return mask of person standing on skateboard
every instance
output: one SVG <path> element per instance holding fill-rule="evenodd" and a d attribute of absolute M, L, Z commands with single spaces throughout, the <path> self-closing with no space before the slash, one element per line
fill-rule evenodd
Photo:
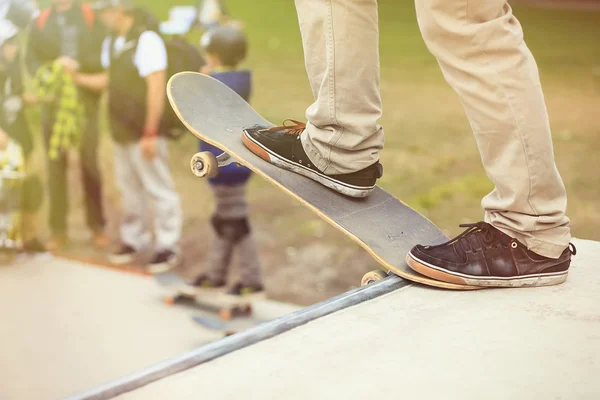
<path fill-rule="evenodd" d="M 102 71 L 100 55 L 104 31 L 90 6 L 75 0 L 53 0 L 53 5 L 40 13 L 30 29 L 27 61 L 30 72 L 35 75 L 39 69 L 58 60 L 63 63 L 67 60 L 72 60 L 70 68 L 75 68 L 84 73 L 96 73 Z M 100 94 L 80 87 L 76 99 L 84 105 L 86 122 L 81 133 L 80 146 L 80 157 L 87 223 L 94 236 L 94 245 L 99 248 L 105 248 L 110 243 L 105 231 L 105 220 L 103 206 L 101 176 L 97 161 L 99 136 L 98 115 L 100 107 Z M 53 235 L 48 243 L 49 250 L 58 250 L 68 243 L 67 226 L 67 218 L 69 203 L 67 179 L 67 154 L 60 154 L 57 158 L 48 160 L 48 175 L 50 194 L 50 227 Z M 53 137 L 57 129 L 55 124 L 59 107 L 59 98 L 42 107 L 42 120 L 45 142 L 50 152 Z"/>
<path fill-rule="evenodd" d="M 104 40 L 102 52 L 102 64 L 107 70 L 100 74 L 88 74 L 74 73 L 74 79 L 80 85 L 99 91 L 108 89 L 108 111 L 113 145 L 116 181 L 122 196 L 124 217 L 120 227 L 121 244 L 108 258 L 114 264 L 131 264 L 138 253 L 149 248 L 154 235 L 154 254 L 149 264 L 150 273 L 160 273 L 176 267 L 182 262 L 179 246 L 183 222 L 179 196 L 171 175 L 168 162 L 168 146 L 164 121 L 166 82 L 168 55 L 164 41 L 158 33 L 154 18 L 144 9 L 134 7 L 132 0 L 102 0 L 94 5 L 111 34 Z M 147 220 L 152 205 L 152 219 Z"/>
<path fill-rule="evenodd" d="M 251 231 L 246 194 L 246 187 L 252 173 L 248 168 L 232 165 L 220 168 L 217 176 L 208 180 L 215 196 L 216 209 L 211 221 L 215 236 L 206 259 L 204 272 L 191 282 L 191 286 L 201 288 L 217 288 L 225 286 L 229 265 L 235 252 L 237 252 L 240 265 L 241 280 L 230 288 L 229 294 L 236 295 L 260 294 L 264 291 L 261 264 L 256 243 Z M 247 40 L 242 31 L 232 26 L 220 26 L 211 29 L 203 35 L 201 42 L 208 64 L 201 71 L 226 84 L 247 101 L 250 97 L 252 86 L 251 71 L 236 68 L 245 59 L 247 52 Z M 222 153 L 218 148 L 200 141 L 199 146 L 200 151 L 210 151 L 216 156 Z"/>
<path fill-rule="evenodd" d="M 437 246 L 416 245 L 407 256 L 408 265 L 419 273 L 441 281 L 478 286 L 509 287 L 555 285 L 566 280 L 572 254 L 576 252 L 570 241 L 570 222 L 566 215 L 567 195 L 555 163 L 549 122 L 536 63 L 524 41 L 522 29 L 506 0 L 473 1 L 416 0 L 417 17 L 424 40 L 438 62 L 447 81 L 459 95 L 476 138 L 484 167 L 496 188 L 482 200 L 486 222 L 464 225 L 466 231 L 448 242 Z M 377 179 L 382 175 L 379 155 L 384 145 L 383 128 L 377 124 L 382 114 L 378 44 L 378 13 L 376 0 L 343 1 L 339 0 L 295 0 L 304 46 L 306 66 L 315 101 L 306 112 L 307 124 L 290 121 L 279 127 L 246 129 L 241 137 L 248 148 L 266 161 L 305 176 L 348 196 L 364 197 L 374 190 Z"/>

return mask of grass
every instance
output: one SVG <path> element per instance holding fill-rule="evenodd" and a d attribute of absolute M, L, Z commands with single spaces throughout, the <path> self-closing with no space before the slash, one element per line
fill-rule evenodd
<path fill-rule="evenodd" d="M 457 97 L 445 82 L 435 60 L 426 49 L 417 27 L 413 2 L 404 0 L 380 0 L 382 91 L 385 111 L 382 123 L 386 130 L 386 147 L 382 155 L 385 173 L 380 185 L 424 214 L 450 235 L 459 233 L 458 223 L 482 220 L 480 199 L 493 188 L 483 170 L 475 142 Z M 600 119 L 596 118 L 600 110 L 600 77 L 593 72 L 600 67 L 600 13 L 518 7 L 514 10 L 524 27 L 526 40 L 539 65 L 552 125 L 557 163 L 567 186 L 574 236 L 600 240 L 600 181 L 598 174 L 600 147 Z M 319 296 L 326 297 L 359 281 L 359 271 L 349 272 L 348 264 L 363 272 L 375 263 L 344 237 L 277 189 L 260 179 L 253 179 L 250 188 L 253 216 L 262 252 L 269 255 L 266 277 L 282 285 L 268 285 L 273 292 L 284 293 L 299 285 L 298 292 L 314 290 Z M 244 22 L 251 46 L 247 65 L 253 69 L 255 89 L 252 104 L 267 119 L 276 122 L 288 117 L 302 119 L 307 106 L 313 101 L 305 72 L 301 40 L 293 1 L 263 0 L 258 3 L 245 0 L 229 0 L 228 5 L 234 17 Z M 207 233 L 206 222 L 211 212 L 211 200 L 203 183 L 195 180 L 189 172 L 188 162 L 196 143 L 190 135 L 171 145 L 172 169 L 182 198 L 187 227 L 200 226 Z M 297 271 L 309 266 L 300 265 L 285 254 L 298 254 L 299 249 L 312 249 L 317 243 L 338 249 L 338 257 L 325 258 L 317 262 L 331 262 L 337 273 L 330 276 L 330 293 L 320 287 L 317 278 L 306 277 L 307 284 L 300 286 Z M 191 4 L 195 1 L 152 0 L 140 2 L 165 19 L 172 5 Z M 106 183 L 112 180 L 110 145 L 106 138 L 102 150 L 103 168 Z M 118 202 L 118 192 L 109 188 L 106 193 L 110 201 Z M 75 224 L 81 225 L 82 217 L 76 216 Z"/>

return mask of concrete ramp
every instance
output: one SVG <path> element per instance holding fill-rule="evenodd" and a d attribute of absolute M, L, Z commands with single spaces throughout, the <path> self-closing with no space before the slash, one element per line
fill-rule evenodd
<path fill-rule="evenodd" d="M 134 372 L 221 338 L 220 334 L 201 328 L 193 323 L 191 317 L 201 312 L 193 308 L 167 307 L 161 301 L 162 291 L 152 278 L 105 269 L 57 258 L 52 260 L 25 261 L 14 265 L 0 267 L 0 400 L 35 400 L 58 399 Z M 273 318 L 295 311 L 296 307 L 265 301 L 260 310 L 263 318 Z"/>
<path fill-rule="evenodd" d="M 537 399 L 600 399 L 600 264 L 600 243 L 579 240 L 574 243 L 578 248 L 567 283 L 560 286 L 543 288 L 490 290 L 475 292 L 450 292 L 410 285 L 394 292 L 309 323 L 288 332 L 117 397 L 124 400 L 181 399 L 300 399 Z"/>

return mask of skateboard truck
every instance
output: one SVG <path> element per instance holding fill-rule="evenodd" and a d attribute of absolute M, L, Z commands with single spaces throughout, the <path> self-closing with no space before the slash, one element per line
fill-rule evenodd
<path fill-rule="evenodd" d="M 210 152 L 206 151 L 197 153 L 192 157 L 190 165 L 194 175 L 201 178 L 211 178 L 216 177 L 219 168 L 233 164 L 242 165 L 227 153 L 222 153 L 217 156 Z"/>

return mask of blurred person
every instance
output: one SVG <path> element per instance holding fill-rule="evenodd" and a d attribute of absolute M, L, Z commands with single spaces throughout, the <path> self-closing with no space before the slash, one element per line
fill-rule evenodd
<path fill-rule="evenodd" d="M 203 29 L 208 30 L 217 27 L 228 19 L 228 11 L 224 0 L 198 0 L 197 5 L 197 22 Z"/>
<path fill-rule="evenodd" d="M 22 71 L 20 59 L 19 29 L 18 25 L 23 29 L 28 23 L 28 10 L 19 10 L 25 12 L 20 15 L 15 12 L 7 14 L 9 18 L 13 15 L 18 15 L 14 24 L 9 19 L 0 19 L 0 149 L 4 150 L 7 144 L 8 137 L 14 139 L 20 146 L 25 162 L 25 177 L 22 184 L 20 205 L 21 211 L 21 234 L 23 241 L 23 251 L 33 254 L 45 253 L 46 249 L 39 237 L 37 222 L 38 218 L 37 213 L 42 205 L 43 189 L 39 175 L 31 173 L 29 162 L 34 146 L 34 139 L 24 112 L 25 104 L 35 104 L 36 97 L 25 95 Z"/>
<path fill-rule="evenodd" d="M 418 23 L 428 48 L 437 59 L 447 81 L 459 95 L 476 138 L 484 167 L 496 189 L 482 200 L 486 222 L 463 225 L 465 232 L 446 243 L 435 246 L 416 245 L 407 256 L 408 264 L 418 272 L 437 280 L 467 285 L 508 287 L 554 285 L 566 281 L 571 258 L 577 250 L 570 243 L 570 222 L 566 215 L 567 198 L 565 187 L 555 164 L 549 121 L 536 63 L 523 38 L 523 31 L 506 0 L 492 0 L 481 2 L 430 0 L 416 0 Z M 383 129 L 378 123 L 382 114 L 378 44 L 378 13 L 376 0 L 343 1 L 339 0 L 295 0 L 304 47 L 306 66 L 315 101 L 306 111 L 307 123 L 295 123 L 273 128 L 254 128 L 243 131 L 242 139 L 249 149 L 272 164 L 303 175 L 345 195 L 356 197 L 369 196 L 383 172 L 379 159 L 384 145 Z"/>
<path fill-rule="evenodd" d="M 148 269 L 153 273 L 160 273 L 175 267 L 181 263 L 181 254 L 178 246 L 182 228 L 182 214 L 179 197 L 169 170 L 168 159 L 167 127 L 164 118 L 166 98 L 166 75 L 168 64 L 168 57 L 164 41 L 157 31 L 154 18 L 142 9 L 135 8 L 131 0 L 108 0 L 97 2 L 94 6 L 100 13 L 103 22 L 111 33 L 104 41 L 102 49 L 102 64 L 106 70 L 99 74 L 74 73 L 75 81 L 82 86 L 99 91 L 108 88 L 109 102 L 109 119 L 113 143 L 116 180 L 123 200 L 124 216 L 120 229 L 121 245 L 108 257 L 113 264 L 130 264 L 136 255 L 150 247 L 154 235 L 154 253 Z M 152 228 L 147 226 L 149 209 L 153 205 Z"/>
<path fill-rule="evenodd" d="M 264 289 L 261 264 L 256 243 L 252 233 L 248 215 L 248 207 L 246 191 L 247 183 L 252 174 L 249 169 L 232 164 L 221 168 L 217 176 L 208 180 L 216 202 L 214 214 L 211 219 L 214 238 L 205 261 L 204 272 L 198 275 L 190 284 L 197 288 L 220 288 L 226 285 L 227 273 L 233 256 L 237 251 L 242 279 L 230 288 L 229 295 L 247 295 L 264 294 Z M 238 65 L 247 57 L 247 40 L 242 31 L 229 25 L 214 28 L 203 35 L 201 43 L 208 64 L 201 71 L 224 83 L 246 100 L 250 98 L 252 87 L 252 75 L 250 70 L 238 69 Z M 199 140 L 199 151 L 209 151 L 216 156 L 222 153 L 220 149 Z"/>
<path fill-rule="evenodd" d="M 42 67 L 58 60 L 65 68 L 76 69 L 84 73 L 97 73 L 103 70 L 100 57 L 102 42 L 104 38 L 104 30 L 91 7 L 76 0 L 52 0 L 52 6 L 39 14 L 30 31 L 27 61 L 30 71 L 34 74 Z M 83 104 L 85 117 L 84 127 L 80 135 L 80 158 L 87 225 L 92 232 L 94 245 L 99 248 L 105 248 L 110 242 L 104 231 L 105 225 L 102 191 L 101 175 L 98 166 L 98 158 L 100 93 L 80 87 L 77 94 L 77 101 Z M 67 177 L 68 157 L 64 152 L 55 159 L 49 156 L 48 165 L 48 180 L 50 195 L 50 225 L 52 236 L 47 246 L 52 250 L 57 250 L 67 245 L 68 241 L 67 215 L 69 208 L 69 199 Z M 54 133 L 59 99 L 46 104 L 42 108 L 42 120 L 44 139 L 49 152 L 51 148 L 51 141 Z"/>

